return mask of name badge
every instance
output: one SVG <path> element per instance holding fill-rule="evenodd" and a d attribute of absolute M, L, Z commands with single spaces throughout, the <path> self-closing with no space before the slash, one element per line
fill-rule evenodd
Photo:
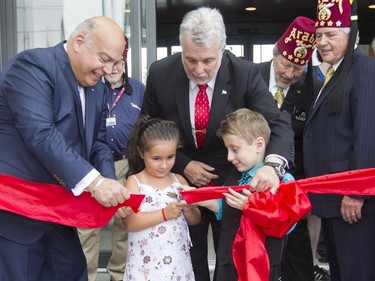
<path fill-rule="evenodd" d="M 116 124 L 116 118 L 114 117 L 108 117 L 106 120 L 106 124 L 107 128 L 109 126 L 115 126 Z"/>

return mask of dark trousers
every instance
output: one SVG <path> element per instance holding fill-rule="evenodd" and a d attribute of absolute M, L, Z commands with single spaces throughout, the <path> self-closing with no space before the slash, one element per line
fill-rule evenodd
<path fill-rule="evenodd" d="M 88 281 L 86 262 L 76 230 L 70 227 L 55 225 L 52 224 L 43 235 L 37 240 L 25 245 L 7 239 L 0 236 L 0 281 L 16 281 L 20 280 L 35 281 Z M 25 232 L 24 235 L 29 235 Z"/>
<path fill-rule="evenodd" d="M 330 269 L 331 281 L 345 281 L 360 280 L 366 281 L 375 280 L 375 245 L 374 241 L 375 237 L 375 213 L 368 215 L 363 215 L 361 219 L 357 222 L 352 224 L 345 222 L 342 218 L 326 219 L 322 218 L 322 229 L 328 257 Z"/>
<path fill-rule="evenodd" d="M 298 223 L 294 230 L 288 235 L 286 246 L 284 250 L 284 254 L 281 265 L 281 275 L 283 281 L 314 281 L 314 266 L 311 245 L 307 223 L 307 219 L 301 219 Z"/>
<path fill-rule="evenodd" d="M 206 208 L 200 208 L 202 214 L 202 218 L 200 224 L 193 226 L 189 226 L 190 234 L 193 246 L 190 251 L 191 258 L 196 281 L 210 281 L 210 276 L 208 264 L 208 246 L 207 237 L 210 224 L 212 229 L 215 254 L 217 251 L 220 234 L 220 222 L 216 220 L 216 217 L 214 213 Z M 214 273 L 214 275 L 214 281 L 216 278 Z M 216 264 L 215 267 L 216 270 Z"/>

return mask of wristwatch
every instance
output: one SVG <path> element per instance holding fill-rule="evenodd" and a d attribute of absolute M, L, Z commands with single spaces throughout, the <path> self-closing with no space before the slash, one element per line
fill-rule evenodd
<path fill-rule="evenodd" d="M 277 175 L 280 179 L 280 180 L 284 177 L 285 173 L 285 169 L 283 165 L 275 162 L 265 162 L 264 164 L 265 166 L 269 166 L 274 168 Z"/>

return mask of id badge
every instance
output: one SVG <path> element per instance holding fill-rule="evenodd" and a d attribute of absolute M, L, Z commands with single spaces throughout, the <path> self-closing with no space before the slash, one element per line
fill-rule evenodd
<path fill-rule="evenodd" d="M 109 126 L 115 126 L 116 124 L 116 118 L 114 117 L 108 117 L 106 120 L 106 124 L 107 128 Z"/>

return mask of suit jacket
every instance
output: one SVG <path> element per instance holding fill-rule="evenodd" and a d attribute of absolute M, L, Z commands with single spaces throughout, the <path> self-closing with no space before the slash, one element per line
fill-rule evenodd
<path fill-rule="evenodd" d="M 290 124 L 290 116 L 285 112 L 280 112 L 274 102 L 264 82 L 261 78 L 253 63 L 237 57 L 228 51 L 224 51 L 222 62 L 217 74 L 211 106 L 209 122 L 203 150 L 197 149 L 194 141 L 190 119 L 189 104 L 189 80 L 184 70 L 180 52 L 153 63 L 150 67 L 141 114 L 147 114 L 153 117 L 159 117 L 176 122 L 181 131 L 183 146 L 178 152 L 174 169 L 178 173 L 182 174 L 187 164 L 192 160 L 201 161 L 214 167 L 219 178 L 215 181 L 215 185 L 222 185 L 232 164 L 226 160 L 227 152 L 222 140 L 216 136 L 216 132 L 220 125 L 220 121 L 229 113 L 244 107 L 260 112 L 268 121 L 272 131 L 271 140 L 267 150 L 267 154 L 272 153 L 278 154 L 283 156 L 292 163 L 294 158 L 293 133 Z"/>
<path fill-rule="evenodd" d="M 309 177 L 346 171 L 351 170 L 375 167 L 375 147 L 374 143 L 375 133 L 375 81 L 374 77 L 375 69 L 375 59 L 364 55 L 357 48 L 353 56 L 351 69 L 346 80 L 343 94 L 342 113 L 338 115 L 328 115 L 328 104 L 333 87 L 337 84 L 337 77 L 332 77 L 332 83 L 327 84 L 308 117 L 304 131 L 304 157 L 305 175 Z M 313 213 L 324 218 L 341 218 L 340 210 L 342 195 L 317 195 L 311 194 L 310 198 L 312 202 Z M 375 202 L 367 198 L 362 209 L 362 214 L 375 213 Z"/>
<path fill-rule="evenodd" d="M 295 159 L 295 170 L 291 171 L 293 175 L 296 179 L 304 178 L 303 153 L 303 131 L 307 117 L 311 107 L 313 99 L 317 94 L 322 83 L 317 77 L 316 69 L 314 67 L 312 76 L 313 80 L 312 84 L 308 84 L 306 72 L 304 72 L 298 82 L 290 86 L 285 99 L 280 110 L 285 110 L 291 115 L 291 122 L 294 133 Z M 258 64 L 261 75 L 269 88 L 270 78 L 271 61 Z"/>
<path fill-rule="evenodd" d="M 69 192 L 94 167 L 105 176 L 115 179 L 112 154 L 105 140 L 105 122 L 107 105 L 106 100 L 106 86 L 100 82 L 94 86 L 85 88 L 85 120 L 83 120 L 81 105 L 77 83 L 70 65 L 69 59 L 62 43 L 52 48 L 27 50 L 21 53 L 11 60 L 4 70 L 0 79 L 1 90 L 0 95 L 0 173 L 11 175 L 27 180 L 44 183 L 62 184 Z M 48 223 L 41 222 L 0 211 L 0 225 L 5 226 L 0 228 L 0 234 L 11 239 L 19 238 L 21 243 L 36 240 L 42 233 Z M 28 237 L 24 237 L 24 233 L 28 233 Z M 12 223 L 8 222 L 11 216 Z"/>

